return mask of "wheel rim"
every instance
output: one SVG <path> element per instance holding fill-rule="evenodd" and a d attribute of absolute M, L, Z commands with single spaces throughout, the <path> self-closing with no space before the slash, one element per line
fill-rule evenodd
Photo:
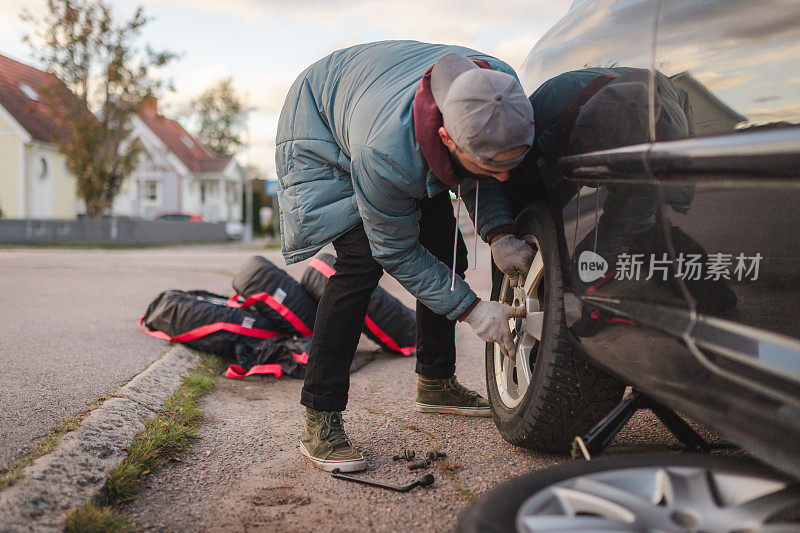
<path fill-rule="evenodd" d="M 799 523 L 785 513 L 800 504 L 800 493 L 785 482 L 761 477 L 737 475 L 696 467 L 656 467 L 621 469 L 575 477 L 550 486 L 536 493 L 524 502 L 517 513 L 516 522 L 517 532 L 551 533 L 573 531 L 635 532 L 644 531 L 702 531 L 707 532 L 796 531 Z"/>
<path fill-rule="evenodd" d="M 526 304 L 526 314 L 525 318 L 508 321 L 516 347 L 514 360 L 505 357 L 500 350 L 499 345 L 495 344 L 493 353 L 495 378 L 500 400 L 505 408 L 512 409 L 520 404 L 530 384 L 532 376 L 532 364 L 535 360 L 541 340 L 544 317 L 544 307 L 542 285 L 544 274 L 543 258 L 538 243 L 534 237 L 526 235 L 526 241 L 537 250 L 530 269 L 522 287 L 510 287 L 509 278 L 505 275 L 501 286 L 499 301 L 513 305 Z"/>

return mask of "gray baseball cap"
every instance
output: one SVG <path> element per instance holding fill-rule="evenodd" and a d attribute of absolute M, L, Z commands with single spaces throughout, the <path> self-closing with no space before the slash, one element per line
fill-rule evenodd
<path fill-rule="evenodd" d="M 453 53 L 441 57 L 431 71 L 431 88 L 434 99 L 443 116 L 445 129 L 458 147 L 480 163 L 499 168 L 513 167 L 524 159 L 525 153 L 512 160 L 499 162 L 491 160 L 499 153 L 523 146 L 530 148 L 534 139 L 533 109 L 516 77 L 501 71 L 481 68 L 464 55 Z"/>

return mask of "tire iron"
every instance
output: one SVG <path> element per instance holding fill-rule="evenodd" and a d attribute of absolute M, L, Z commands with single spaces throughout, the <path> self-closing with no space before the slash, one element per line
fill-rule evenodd
<path fill-rule="evenodd" d="M 425 475 L 412 483 L 403 486 L 374 481 L 343 473 L 337 468 L 331 471 L 331 476 L 337 479 L 341 479 L 394 491 L 401 492 L 407 492 L 418 486 L 425 487 L 432 485 L 434 482 L 434 477 L 430 474 Z"/>

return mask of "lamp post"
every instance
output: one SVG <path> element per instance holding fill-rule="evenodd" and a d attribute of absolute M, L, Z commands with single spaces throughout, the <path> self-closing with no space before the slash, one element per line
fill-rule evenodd
<path fill-rule="evenodd" d="M 247 170 L 245 173 L 245 217 L 244 228 L 241 240 L 245 243 L 251 243 L 253 239 L 253 176 L 251 175 L 252 143 L 251 132 L 249 126 L 249 112 L 244 116 L 247 139 Z M 248 90 L 246 97 L 248 104 L 247 109 L 249 109 L 249 99 L 250 95 Z"/>

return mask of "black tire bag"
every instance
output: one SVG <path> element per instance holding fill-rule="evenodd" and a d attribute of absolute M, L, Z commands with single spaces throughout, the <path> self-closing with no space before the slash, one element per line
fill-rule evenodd
<path fill-rule="evenodd" d="M 280 332 L 276 331 L 276 326 L 264 317 L 254 312 L 225 305 L 225 297 L 204 291 L 167 290 L 161 293 L 149 306 L 141 322 L 142 329 L 149 334 L 168 341 L 181 342 L 194 349 L 226 357 L 235 357 L 237 344 L 252 343 L 258 340 L 282 336 Z"/>
<path fill-rule="evenodd" d="M 316 313 L 316 303 L 296 281 L 280 268 L 261 256 L 254 256 L 247 261 L 233 280 L 233 287 L 236 292 L 247 300 L 239 305 L 246 308 L 252 305 L 254 309 L 282 331 L 288 334 L 302 337 L 311 336 Z M 228 302 L 235 307 L 235 298 Z"/>
<path fill-rule="evenodd" d="M 240 366 L 231 365 L 225 372 L 225 376 L 230 378 L 239 379 L 255 374 L 272 374 L 278 377 L 284 374 L 297 378 L 304 378 L 311 338 L 307 337 L 298 339 L 280 338 L 264 340 L 256 343 L 243 343 L 236 346 L 236 357 Z"/>

